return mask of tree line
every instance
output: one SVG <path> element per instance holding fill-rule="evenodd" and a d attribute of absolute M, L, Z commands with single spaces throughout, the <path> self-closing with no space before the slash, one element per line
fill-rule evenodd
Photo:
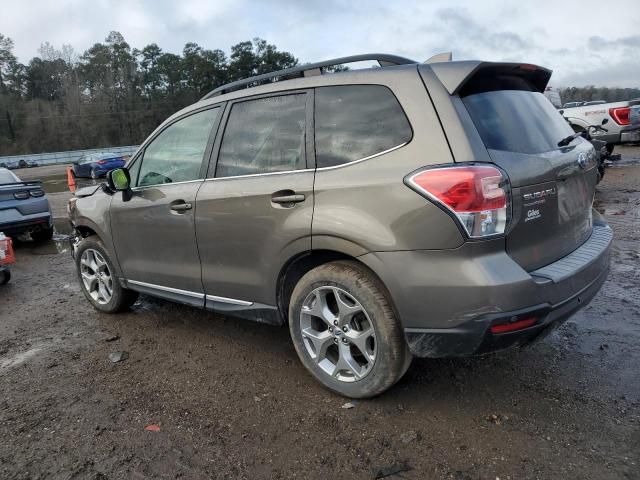
<path fill-rule="evenodd" d="M 25 65 L 20 63 L 13 53 L 14 43 L 0 32 L 0 155 L 47 152 L 138 144 L 170 114 L 196 101 L 209 91 L 228 82 L 297 65 L 298 61 L 294 56 L 259 38 L 232 45 L 229 55 L 219 49 L 209 50 L 191 42 L 184 45 L 181 55 L 165 52 L 154 42 L 141 49 L 132 48 L 119 32 L 111 31 L 102 43 L 97 43 L 80 55 L 67 44 L 58 49 L 46 41 L 42 44 L 37 55 Z M 590 86 L 581 88 L 573 87 L 559 90 L 563 102 L 596 100 L 617 101 L 640 97 L 640 89 L 602 88 Z M 346 69 L 338 66 L 333 71 Z"/>
<path fill-rule="evenodd" d="M 607 102 L 613 102 L 630 100 L 635 99 L 640 99 L 640 88 L 613 88 L 603 87 L 587 86 L 585 87 L 571 87 L 559 89 L 559 93 L 563 104 L 569 102 L 575 102 L 579 101 L 584 102 L 588 101 L 603 100 Z"/>
<path fill-rule="evenodd" d="M 79 56 L 70 45 L 64 45 L 59 50 L 47 42 L 42 44 L 37 55 L 25 65 L 18 62 L 13 52 L 14 45 L 11 39 L 0 33 L 0 155 L 44 152 L 138 144 L 169 115 L 194 102 L 218 86 L 241 78 L 291 67 L 299 63 L 295 57 L 258 38 L 232 45 L 229 56 L 221 49 L 208 50 L 192 42 L 185 44 L 181 55 L 165 52 L 155 43 L 146 46 L 140 50 L 131 47 L 120 33 L 111 31 L 103 43 L 97 43 Z"/>

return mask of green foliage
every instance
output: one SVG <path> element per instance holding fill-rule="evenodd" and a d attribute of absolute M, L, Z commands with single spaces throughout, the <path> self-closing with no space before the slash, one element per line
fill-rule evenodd
<path fill-rule="evenodd" d="M 572 87 L 560 89 L 559 93 L 563 104 L 569 102 L 603 100 L 607 102 L 614 102 L 631 100 L 640 98 L 640 88 L 615 88 L 603 87 L 588 86 L 584 87 Z"/>
<path fill-rule="evenodd" d="M 232 46 L 229 58 L 221 49 L 209 50 L 189 41 L 180 55 L 164 52 L 155 42 L 139 50 L 131 47 L 119 32 L 111 31 L 102 43 L 96 43 L 78 57 L 68 44 L 58 50 L 47 42 L 42 44 L 38 55 L 25 66 L 19 63 L 13 53 L 13 41 L 0 33 L 0 155 L 43 152 L 95 147 L 138 144 L 169 115 L 197 100 L 220 85 L 249 76 L 278 70 L 296 65 L 299 61 L 295 57 L 258 38 Z"/>

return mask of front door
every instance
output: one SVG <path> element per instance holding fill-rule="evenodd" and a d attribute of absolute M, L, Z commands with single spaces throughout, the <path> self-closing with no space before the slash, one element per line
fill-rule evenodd
<path fill-rule="evenodd" d="M 195 204 L 196 194 L 203 181 L 203 164 L 211 150 L 213 134 L 221 108 L 215 107 L 193 113 L 170 123 L 145 145 L 130 169 L 132 185 L 132 196 L 116 194 L 111 205 L 110 213 L 116 254 L 122 270 L 130 288 L 191 304 L 203 306 L 204 302 L 199 256 L 195 236 Z"/>
<path fill-rule="evenodd" d="M 202 264 L 202 277 L 207 300 L 207 308 L 225 311 L 240 310 L 259 321 L 276 321 L 276 285 L 279 272 L 285 262 L 297 254 L 311 250 L 311 227 L 313 208 L 314 165 L 309 139 L 312 95 L 311 91 L 294 91 L 233 102 L 227 109 L 224 133 L 216 142 L 218 152 L 217 165 L 213 162 L 207 179 L 199 190 L 196 201 L 196 232 Z"/>

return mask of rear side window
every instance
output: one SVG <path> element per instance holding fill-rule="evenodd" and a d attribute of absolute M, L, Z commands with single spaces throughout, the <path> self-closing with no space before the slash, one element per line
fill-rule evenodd
<path fill-rule="evenodd" d="M 392 92 L 387 87 L 376 85 L 351 85 L 315 88 L 315 141 L 317 167 L 335 166 L 362 159 L 385 151 L 409 142 L 412 136 L 412 130 L 403 110 Z"/>
<path fill-rule="evenodd" d="M 558 148 L 558 142 L 563 138 L 573 133 L 572 129 L 550 102 L 541 93 L 521 90 L 501 90 L 472 94 L 462 99 L 486 147 L 490 149 L 530 154 L 536 154 L 553 150 Z"/>
<path fill-rule="evenodd" d="M 303 93 L 268 97 L 236 103 L 232 107 L 222 141 L 216 169 L 216 177 L 226 177 L 297 170 L 306 168 L 305 140 L 306 94 Z"/>

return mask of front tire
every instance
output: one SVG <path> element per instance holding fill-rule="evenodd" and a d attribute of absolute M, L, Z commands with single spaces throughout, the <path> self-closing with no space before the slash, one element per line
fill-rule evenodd
<path fill-rule="evenodd" d="M 95 169 L 92 168 L 90 172 L 90 177 L 95 180 L 98 179 L 98 175 Z"/>
<path fill-rule="evenodd" d="M 83 239 L 78 245 L 75 258 L 76 268 L 82 291 L 87 299 L 97 310 L 107 313 L 115 313 L 126 310 L 137 300 L 138 293 L 122 287 L 115 273 L 112 261 L 102 243 L 95 235 Z"/>
<path fill-rule="evenodd" d="M 294 288 L 289 307 L 289 323 L 292 340 L 303 365 L 327 388 L 341 395 L 352 398 L 366 398 L 376 396 L 391 387 L 404 375 L 410 364 L 411 358 L 400 323 L 394 313 L 383 285 L 368 269 L 358 263 L 349 261 L 338 261 L 322 265 L 305 274 Z"/>

